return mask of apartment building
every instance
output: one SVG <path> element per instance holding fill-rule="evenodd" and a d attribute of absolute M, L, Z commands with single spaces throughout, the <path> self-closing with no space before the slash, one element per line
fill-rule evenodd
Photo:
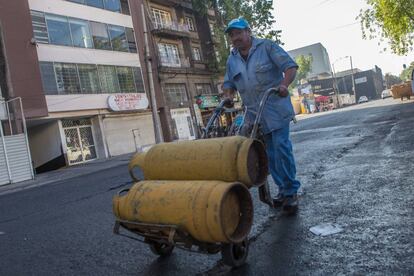
<path fill-rule="evenodd" d="M 293 58 L 296 58 L 301 55 L 306 56 L 311 56 L 313 60 L 312 61 L 311 71 L 309 72 L 308 77 L 310 79 L 320 79 L 327 78 L 331 77 L 331 65 L 328 52 L 324 46 L 320 43 L 314 43 L 316 44 L 308 45 L 303 47 L 288 51 L 289 55 Z"/>
<path fill-rule="evenodd" d="M 158 105 L 163 127 L 164 137 L 166 141 L 193 139 L 197 138 L 202 122 L 202 111 L 196 103 L 196 96 L 203 96 L 212 106 L 216 103 L 210 99 L 216 99 L 218 94 L 217 86 L 215 45 L 216 41 L 214 33 L 215 15 L 213 10 L 209 10 L 207 15 L 200 15 L 193 9 L 191 1 L 159 0 L 148 0 L 146 4 L 149 21 L 149 28 L 151 32 L 151 46 L 155 49 L 154 54 L 155 65 L 158 77 L 159 91 Z"/>
<path fill-rule="evenodd" d="M 6 100 L 21 97 L 23 104 L 23 108 L 26 119 L 29 145 L 33 166 L 39 172 L 57 168 L 62 166 L 82 163 L 99 158 L 104 158 L 131 152 L 154 143 L 154 126 L 149 103 L 148 86 L 144 64 L 142 13 L 141 7 L 142 1 L 114 0 L 26 0 L 16 1 L 0 0 L 0 83 L 3 96 Z"/>

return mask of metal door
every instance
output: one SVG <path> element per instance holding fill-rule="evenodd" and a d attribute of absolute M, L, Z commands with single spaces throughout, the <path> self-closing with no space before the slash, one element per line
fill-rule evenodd
<path fill-rule="evenodd" d="M 94 140 L 92 132 L 92 126 L 88 125 L 85 126 L 79 125 L 75 126 L 69 127 L 64 128 L 65 138 L 66 138 L 67 154 L 69 165 L 72 165 L 86 162 L 97 158 L 96 149 L 95 150 Z"/>

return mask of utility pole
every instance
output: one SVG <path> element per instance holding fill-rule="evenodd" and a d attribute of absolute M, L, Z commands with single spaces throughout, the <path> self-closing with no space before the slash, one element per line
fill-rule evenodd
<path fill-rule="evenodd" d="M 144 35 L 145 49 L 145 57 L 147 70 L 149 81 L 149 86 L 151 102 L 151 106 L 154 126 L 155 138 L 156 144 L 164 142 L 163 138 L 160 119 L 159 117 L 156 99 L 154 84 L 153 72 L 152 68 L 151 57 L 149 46 L 148 34 L 146 20 L 145 11 L 145 7 L 143 3 L 141 3 L 141 7 L 143 24 Z"/>
<path fill-rule="evenodd" d="M 352 88 L 355 99 L 356 102 L 356 88 L 355 83 L 354 72 L 353 67 L 352 56 L 349 56 L 350 60 L 351 70 L 352 84 Z"/>
<path fill-rule="evenodd" d="M 337 84 L 336 75 L 334 64 L 336 62 L 332 63 L 332 70 L 333 80 L 334 92 L 336 96 L 337 102 L 339 107 L 341 107 L 339 97 L 339 89 Z"/>

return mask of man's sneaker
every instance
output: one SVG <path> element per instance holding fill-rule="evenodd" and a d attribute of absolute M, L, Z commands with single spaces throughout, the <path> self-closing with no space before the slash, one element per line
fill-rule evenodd
<path fill-rule="evenodd" d="M 295 193 L 295 195 L 287 196 L 285 196 L 285 199 L 283 203 L 283 211 L 290 215 L 296 214 L 296 213 L 298 209 L 298 197 Z"/>
<path fill-rule="evenodd" d="M 286 198 L 280 193 L 274 198 L 273 199 L 273 204 L 274 208 L 277 208 L 282 207 Z"/>

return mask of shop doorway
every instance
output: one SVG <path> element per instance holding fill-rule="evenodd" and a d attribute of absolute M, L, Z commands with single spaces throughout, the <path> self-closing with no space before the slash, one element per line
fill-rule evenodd
<path fill-rule="evenodd" d="M 96 159 L 97 157 L 94 139 L 93 134 L 92 125 L 90 119 L 81 119 L 77 120 L 62 120 L 62 124 L 64 132 L 66 144 L 67 152 L 67 157 L 69 165 L 73 165 L 87 162 Z"/>
<path fill-rule="evenodd" d="M 171 112 L 171 116 L 175 124 L 176 129 L 179 141 L 180 140 L 192 140 L 196 138 L 195 133 L 193 127 L 193 123 L 191 117 L 191 113 L 189 108 L 182 108 L 178 109 L 172 109 Z"/>

